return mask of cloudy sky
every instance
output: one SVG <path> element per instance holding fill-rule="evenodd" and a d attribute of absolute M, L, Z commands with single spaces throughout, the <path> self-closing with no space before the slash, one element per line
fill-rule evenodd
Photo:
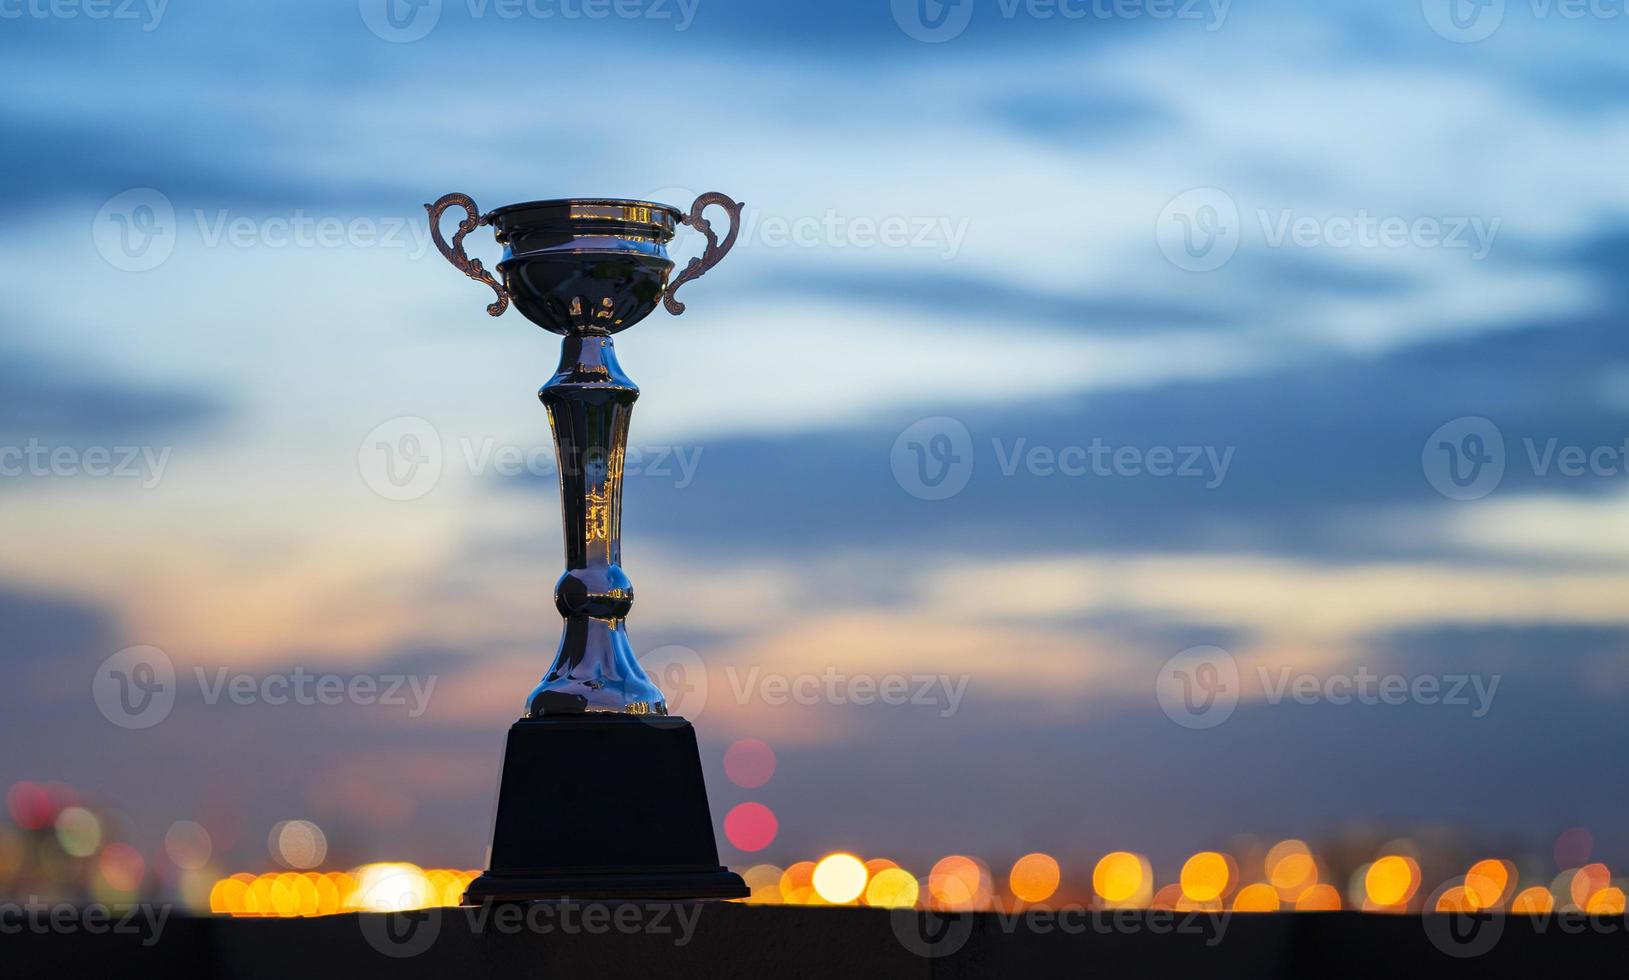
<path fill-rule="evenodd" d="M 948 851 L 1179 854 L 1238 833 L 1320 835 L 1355 822 L 1541 842 L 1578 823 L 1626 857 L 1628 792 L 1601 767 L 1629 710 L 1629 341 L 1626 10 L 1513 0 L 1466 11 L 1443 4 L 862 0 L 802 5 L 733 0 L 371 0 L 342 4 L 155 1 L 117 5 L 7 5 L 0 29 L 8 219 L 0 229 L 1 658 L 0 781 L 57 780 L 120 810 L 139 841 L 186 817 L 206 821 L 233 866 L 259 868 L 275 820 L 315 819 L 346 857 L 480 865 L 505 728 L 553 654 L 560 542 L 546 419 L 533 394 L 553 370 L 558 342 L 512 312 L 503 317 L 430 247 L 421 204 L 456 189 L 486 208 L 536 198 L 621 195 L 682 205 L 715 188 L 748 203 L 738 249 L 689 293 L 683 319 L 659 313 L 621 337 L 621 363 L 640 386 L 624 531 L 635 646 L 700 731 L 715 813 L 754 799 L 779 814 L 778 861 L 839 847 L 925 859 Z M 147 728 L 108 718 L 105 661 L 132 645 L 174 669 L 174 708 Z M 267 681 L 302 674 L 407 684 L 392 703 L 268 704 Z M 741 738 L 764 739 L 780 762 L 764 787 L 732 785 L 721 758 Z M 469 240 L 490 266 L 499 252 L 482 230 Z"/>

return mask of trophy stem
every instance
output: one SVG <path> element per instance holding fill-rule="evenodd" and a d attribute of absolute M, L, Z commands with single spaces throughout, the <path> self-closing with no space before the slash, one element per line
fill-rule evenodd
<path fill-rule="evenodd" d="M 633 585 L 620 566 L 620 532 L 624 464 L 632 407 L 640 391 L 619 366 L 611 337 L 601 332 L 570 333 L 563 340 L 559 369 L 538 393 L 548 412 L 556 450 L 560 481 L 566 567 L 555 588 L 555 605 L 565 620 L 555 661 L 528 700 L 526 717 L 593 712 L 666 715 L 665 699 L 637 663 L 626 634 L 625 619 L 633 603 Z"/>

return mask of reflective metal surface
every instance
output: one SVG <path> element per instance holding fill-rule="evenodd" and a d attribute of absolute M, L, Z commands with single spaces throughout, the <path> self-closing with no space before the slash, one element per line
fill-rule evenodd
<path fill-rule="evenodd" d="M 482 216 L 468 195 L 449 194 L 426 206 L 437 246 L 455 267 L 499 293 L 487 312 L 497 317 L 510 302 L 534 324 L 564 336 L 558 370 L 538 393 L 550 416 L 560 474 L 566 567 L 555 588 L 555 603 L 565 622 L 554 662 L 527 699 L 526 717 L 591 712 L 667 715 L 665 698 L 637 664 L 624 625 L 634 597 L 632 584 L 620 565 L 620 527 L 624 462 L 632 407 L 640 391 L 618 365 L 612 335 L 637 323 L 662 303 L 675 316 L 685 311 L 672 292 L 716 265 L 736 242 L 742 205 L 719 193 L 699 196 L 688 214 L 663 204 L 619 199 L 550 200 L 509 205 Z M 480 225 L 491 225 L 506 254 L 497 265 L 501 285 L 462 249 L 463 236 Z M 707 239 L 706 249 L 669 285 L 674 264 L 665 250 L 680 222 L 696 227 Z M 442 213 L 455 205 L 468 212 L 449 246 L 437 227 Z M 731 229 L 721 242 L 702 212 L 715 204 L 730 214 Z"/>

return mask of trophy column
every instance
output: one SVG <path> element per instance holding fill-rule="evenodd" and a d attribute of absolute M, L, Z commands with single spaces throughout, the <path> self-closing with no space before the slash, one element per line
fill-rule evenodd
<path fill-rule="evenodd" d="M 553 665 L 527 699 L 526 717 L 591 712 L 613 712 L 638 715 L 667 715 L 664 698 L 637 663 L 626 633 L 625 620 L 634 599 L 632 584 L 620 565 L 620 527 L 624 462 L 632 407 L 640 391 L 618 366 L 613 340 L 607 335 L 588 332 L 565 336 L 558 372 L 538 392 L 548 412 L 559 466 L 566 570 L 555 585 L 555 605 L 565 621 Z"/>

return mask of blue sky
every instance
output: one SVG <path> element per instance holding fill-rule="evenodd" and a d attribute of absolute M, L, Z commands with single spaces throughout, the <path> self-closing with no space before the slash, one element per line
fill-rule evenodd
<path fill-rule="evenodd" d="M 353 856 L 479 865 L 503 730 L 552 654 L 558 506 L 546 464 L 506 476 L 492 452 L 548 446 L 534 391 L 553 369 L 556 342 L 515 315 L 489 320 L 483 295 L 428 247 L 421 204 L 460 189 L 483 206 L 569 195 L 653 198 L 681 206 L 715 188 L 748 203 L 741 245 L 689 294 L 686 317 L 654 316 L 621 337 L 621 363 L 643 388 L 632 435 L 648 466 L 628 481 L 625 559 L 640 594 L 630 629 L 640 651 L 692 650 L 708 699 L 696 706 L 716 811 L 755 798 L 781 813 L 780 859 L 846 845 L 869 853 L 1186 852 L 1236 832 L 1320 834 L 1358 820 L 1539 842 L 1576 823 L 1622 854 L 1625 792 L 1598 768 L 1626 706 L 1629 359 L 1622 333 L 1629 240 L 1623 11 L 1523 0 L 1448 19 L 1446 3 L 1019 4 L 629 2 L 600 18 L 579 2 L 402 4 L 248 4 L 175 1 L 104 19 L 13 4 L 0 25 L 10 219 L 0 231 L 0 446 L 148 448 L 131 478 L 24 472 L 0 480 L 6 527 L 0 589 L 15 683 L 0 693 L 1 780 L 60 779 L 122 808 L 137 837 L 208 811 L 241 828 L 226 855 L 254 867 L 276 819 L 314 818 Z M 188 678 L 225 669 L 261 678 L 294 670 L 437 678 L 427 709 L 209 704 Z M 1286 671 L 1322 682 L 1359 673 L 1500 679 L 1485 714 L 1446 704 L 1273 703 L 1260 683 Z M 109 724 L 90 693 L 99 664 L 135 644 L 163 649 L 184 685 L 171 717 L 139 732 Z M 963 685 L 957 705 L 770 704 L 747 677 L 931 677 Z M 1197 645 L 1224 648 L 1244 679 L 1226 723 L 1185 728 L 1160 707 L 1170 659 Z M 405 501 L 375 491 L 367 449 L 423 422 L 440 456 L 434 488 Z M 744 736 L 768 740 L 782 760 L 772 783 L 748 792 L 723 778 L 722 750 Z M 1443 445 L 1500 448 L 1503 478 L 1455 500 Z M 911 473 L 949 458 L 963 489 L 943 499 Z M 967 24 L 956 36 L 920 41 L 940 12 Z"/>

